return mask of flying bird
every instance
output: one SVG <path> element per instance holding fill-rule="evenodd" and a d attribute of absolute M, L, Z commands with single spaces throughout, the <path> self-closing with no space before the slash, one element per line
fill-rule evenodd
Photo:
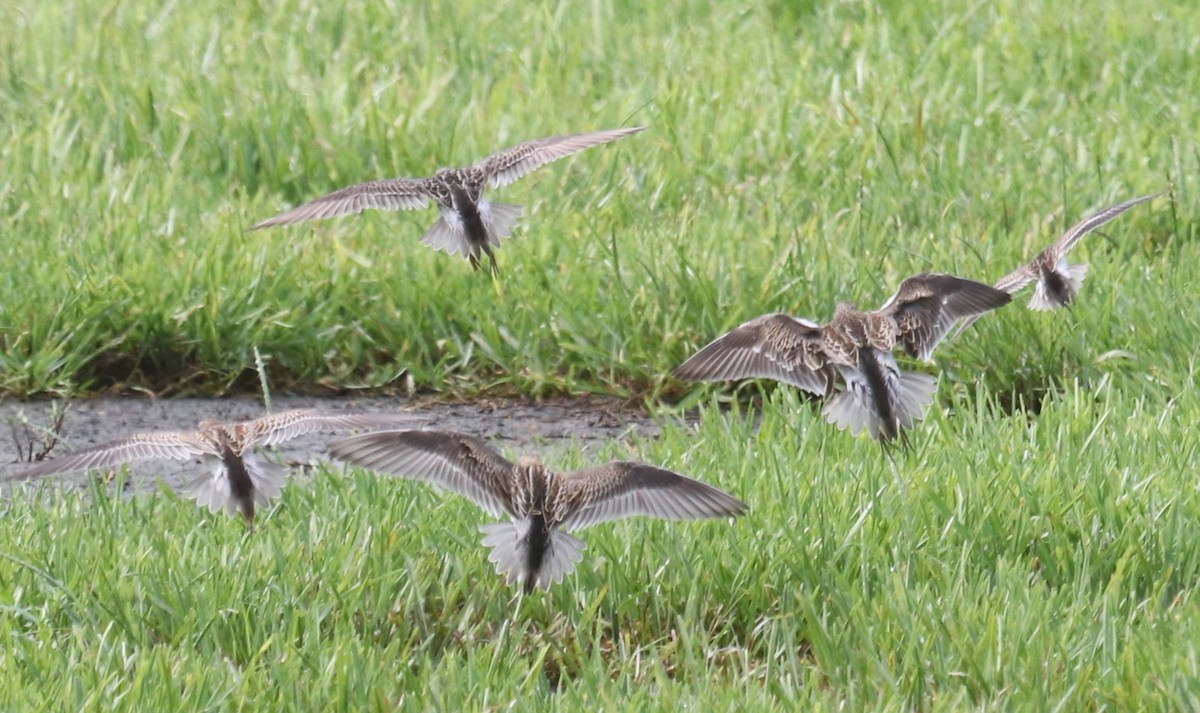
<path fill-rule="evenodd" d="M 459 253 L 478 271 L 482 255 L 487 254 L 493 274 L 499 271 L 492 248 L 498 248 L 502 239 L 509 236 L 522 214 L 521 206 L 489 201 L 484 194 L 485 188 L 500 188 L 547 164 L 596 146 L 642 131 L 645 127 L 633 127 L 527 141 L 465 168 L 441 168 L 430 178 L 400 178 L 367 182 L 344 188 L 256 224 L 251 230 L 360 213 L 367 208 L 386 210 L 416 210 L 435 202 L 442 215 L 420 240 L 427 246 L 450 254 Z"/>
<path fill-rule="evenodd" d="M 951 275 L 925 273 L 904 280 L 897 291 L 877 312 L 861 311 L 852 302 L 839 303 L 828 326 L 778 313 L 765 315 L 749 321 L 711 342 L 675 370 L 677 378 L 694 381 L 713 381 L 766 378 L 788 383 L 827 400 L 824 412 L 828 421 L 857 435 L 866 429 L 885 446 L 923 417 L 936 391 L 936 377 L 899 369 L 892 351 L 899 345 L 912 357 L 931 362 L 932 351 L 957 321 L 998 308 L 1012 300 L 1009 294 L 987 285 Z M 846 383 L 844 391 L 833 392 L 838 373 Z"/>
<path fill-rule="evenodd" d="M 1070 305 L 1077 294 L 1088 271 L 1088 264 L 1069 264 L 1065 256 L 1084 236 L 1114 219 L 1135 206 L 1157 197 L 1157 193 L 1132 199 L 1105 209 L 1087 217 L 1067 230 L 1056 242 L 1043 250 L 1028 264 L 1022 266 L 999 280 L 994 286 L 1012 295 L 1031 282 L 1038 281 L 1028 307 L 1034 310 L 1051 310 Z"/>
<path fill-rule="evenodd" d="M 535 456 L 525 455 L 514 464 L 480 439 L 451 432 L 419 431 L 383 431 L 339 439 L 328 446 L 333 457 L 362 467 L 397 476 L 425 481 L 468 498 L 494 517 L 508 516 L 511 521 L 481 525 L 491 562 L 510 584 L 522 582 L 527 593 L 536 587 L 548 588 L 574 569 L 587 545 L 568 533 L 606 521 L 638 515 L 680 520 L 706 518 L 734 517 L 746 511 L 746 505 L 724 491 L 672 471 L 643 463 L 619 461 L 572 472 L 551 472 Z"/>
<path fill-rule="evenodd" d="M 1029 309 L 1040 311 L 1054 310 L 1072 304 L 1090 267 L 1086 264 L 1069 264 L 1065 256 L 1084 236 L 1109 222 L 1133 207 L 1161 195 L 1157 193 L 1140 197 L 1109 207 L 1087 217 L 1071 227 L 1053 244 L 1044 249 L 1029 263 L 1021 266 L 995 283 L 995 287 L 1009 294 L 1015 294 L 1031 282 L 1036 281 L 1035 291 L 1028 305 Z M 955 332 L 955 338 L 972 325 L 978 316 L 965 319 Z"/>
<path fill-rule="evenodd" d="M 269 462 L 258 455 L 252 447 L 274 445 L 314 432 L 391 427 L 415 421 L 415 417 L 398 414 L 366 414 L 322 415 L 311 409 L 298 409 L 266 416 L 253 421 L 228 423 L 212 420 L 202 421 L 195 431 L 140 433 L 77 451 L 61 457 L 44 461 L 4 478 L 8 480 L 26 480 L 52 474 L 111 468 L 128 462 L 151 459 L 190 460 L 198 457 L 212 461 L 212 472 L 198 477 L 180 489 L 180 493 L 215 512 L 223 508 L 232 515 L 240 513 L 252 527 L 257 506 L 265 507 L 280 493 L 288 473 L 287 467 Z"/>

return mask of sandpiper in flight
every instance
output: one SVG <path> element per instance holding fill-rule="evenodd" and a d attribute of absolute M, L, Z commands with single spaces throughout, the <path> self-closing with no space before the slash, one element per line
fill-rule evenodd
<path fill-rule="evenodd" d="M 521 206 L 489 201 L 484 194 L 485 189 L 505 186 L 544 165 L 587 149 L 642 131 L 645 127 L 631 127 L 528 141 L 494 155 L 470 167 L 439 169 L 432 178 L 400 178 L 367 182 L 344 188 L 256 224 L 252 230 L 304 221 L 359 213 L 368 208 L 387 210 L 412 210 L 426 207 L 431 200 L 437 203 L 442 217 L 420 238 L 425 245 L 449 254 L 460 253 L 478 271 L 482 254 L 487 254 L 493 274 L 499 272 L 493 251 L 511 233 L 522 213 Z"/>
<path fill-rule="evenodd" d="M 139 433 L 45 461 L 3 479 L 22 480 L 58 473 L 115 467 L 127 462 L 150 459 L 189 460 L 200 456 L 213 461 L 212 473 L 199 476 L 182 488 L 180 493 L 215 512 L 223 508 L 231 514 L 239 513 L 253 526 L 256 506 L 265 506 L 280 493 L 288 473 L 287 468 L 267 461 L 253 451 L 253 447 L 274 445 L 307 434 L 323 431 L 376 428 L 411 423 L 416 418 L 399 414 L 366 414 L 322 415 L 311 409 L 299 409 L 266 416 L 253 421 L 228 423 L 211 420 L 201 421 L 196 431 Z"/>
<path fill-rule="evenodd" d="M 546 468 L 533 456 L 523 456 L 514 464 L 478 438 L 447 432 L 424 431 L 370 432 L 338 440 L 328 446 L 332 456 L 362 467 L 407 478 L 423 480 L 469 498 L 494 517 L 509 516 L 512 521 L 482 525 L 483 544 L 491 549 L 489 559 L 510 583 L 523 582 L 526 593 L 538 586 L 547 589 L 574 569 L 587 545 L 567 532 L 610 520 L 639 515 L 681 520 L 738 516 L 747 506 L 724 491 L 669 470 L 642 463 L 618 461 L 573 472 L 556 473 Z"/>
<path fill-rule="evenodd" d="M 1050 310 L 1070 305 L 1079 290 L 1089 267 L 1085 264 L 1070 265 L 1066 260 L 1067 253 L 1087 234 L 1114 219 L 1128 210 L 1159 195 L 1153 194 L 1132 199 L 1107 208 L 1087 217 L 1067 230 L 1056 242 L 1043 250 L 1029 263 L 1000 279 L 994 286 L 1010 294 L 1014 294 L 1030 282 L 1038 281 L 1028 307 L 1034 310 Z"/>
<path fill-rule="evenodd" d="M 674 371 L 680 379 L 703 381 L 766 378 L 786 382 L 823 398 L 832 395 L 824 410 L 827 420 L 857 435 L 865 429 L 886 445 L 923 416 L 936 390 L 936 377 L 899 369 L 892 352 L 899 344 L 912 356 L 930 362 L 933 349 L 958 320 L 998 308 L 1011 300 L 1010 294 L 978 282 L 944 274 L 920 274 L 904 280 L 896 293 L 876 312 L 863 312 L 850 302 L 839 303 L 828 326 L 778 313 L 762 316 L 745 323 L 707 345 Z M 833 395 L 835 370 L 846 382 L 846 390 Z"/>

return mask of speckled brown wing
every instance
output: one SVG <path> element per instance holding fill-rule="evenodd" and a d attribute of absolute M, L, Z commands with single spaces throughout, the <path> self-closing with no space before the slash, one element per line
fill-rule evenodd
<path fill-rule="evenodd" d="M 515 515 L 512 499 L 512 482 L 513 464 L 480 439 L 456 433 L 429 431 L 383 431 L 353 436 L 335 441 L 329 445 L 329 452 L 336 458 L 363 467 L 391 475 L 428 482 L 469 498 L 493 516 Z"/>
<path fill-rule="evenodd" d="M 1012 272 L 1006 275 L 996 282 L 993 286 L 1011 295 L 1019 291 L 1028 284 L 1038 278 L 1039 274 L 1039 270 L 1037 261 L 1029 264 L 1023 265 Z"/>
<path fill-rule="evenodd" d="M 246 424 L 246 435 L 241 450 L 257 445 L 268 446 L 287 441 L 303 435 L 325 431 L 389 428 L 393 429 L 419 421 L 417 417 L 405 414 L 368 413 L 324 415 L 314 409 L 296 409 L 266 416 Z"/>
<path fill-rule="evenodd" d="M 604 144 L 641 131 L 644 127 L 626 128 L 571 135 L 558 136 L 525 142 L 494 155 L 480 162 L 477 167 L 482 170 L 488 184 L 494 188 L 506 186 L 540 167 L 592 147 Z"/>
<path fill-rule="evenodd" d="M 957 321 L 998 308 L 1011 301 L 1011 295 L 989 285 L 950 275 L 926 273 L 910 277 L 903 282 L 897 292 L 877 313 L 894 318 L 900 332 L 900 341 L 911 356 L 929 361 L 933 350 Z"/>
<path fill-rule="evenodd" d="M 109 468 L 133 461 L 152 459 L 186 460 L 205 455 L 219 455 L 218 446 L 195 432 L 151 432 L 137 434 L 80 450 L 61 457 L 43 461 L 31 467 L 8 476 L 3 480 L 23 480 L 53 474 Z"/>
<path fill-rule="evenodd" d="M 427 207 L 434 196 L 429 187 L 429 179 L 396 178 L 362 183 L 338 190 L 254 225 L 250 230 L 255 230 L 275 226 L 292 224 L 305 221 L 357 214 L 367 209 L 393 210 L 413 210 Z"/>
<path fill-rule="evenodd" d="M 1052 265 L 1065 255 L 1086 235 L 1114 219 L 1135 206 L 1153 199 L 1161 195 L 1157 193 L 1135 198 L 1104 209 L 1086 217 L 1070 228 L 1051 246 L 1047 249 L 1046 255 Z"/>
<path fill-rule="evenodd" d="M 833 378 L 828 358 L 822 348 L 822 328 L 815 323 L 780 313 L 773 313 L 750 320 L 711 342 L 675 369 L 674 374 L 679 379 L 694 381 L 715 381 L 766 378 L 784 382 L 820 396 L 827 394 Z"/>
<path fill-rule="evenodd" d="M 746 505 L 723 490 L 669 470 L 637 462 L 614 461 L 604 465 L 559 475 L 564 481 L 564 487 L 572 495 L 569 499 L 578 503 L 577 509 L 562 518 L 561 527 L 570 532 L 606 521 L 639 515 L 679 520 L 736 516 L 748 510 Z"/>

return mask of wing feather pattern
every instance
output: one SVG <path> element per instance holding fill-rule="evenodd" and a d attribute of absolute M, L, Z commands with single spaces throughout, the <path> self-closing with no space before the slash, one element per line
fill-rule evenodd
<path fill-rule="evenodd" d="M 398 178 L 361 183 L 338 190 L 256 224 L 250 230 L 257 230 L 269 227 L 293 224 L 306 221 L 358 214 L 368 209 L 386 210 L 390 211 L 419 209 L 428 206 L 433 196 L 427 186 L 427 179 Z"/>
<path fill-rule="evenodd" d="M 635 462 L 615 461 L 604 465 L 562 474 L 568 486 L 577 493 L 579 507 L 562 521 L 562 527 L 570 532 L 603 522 L 639 515 L 679 520 L 736 516 L 748 510 L 746 505 L 721 489 L 666 469 Z"/>
<path fill-rule="evenodd" d="M 677 378 L 695 381 L 715 381 L 765 378 L 787 383 L 819 396 L 826 394 L 831 378 L 828 360 L 822 348 L 821 327 L 815 323 L 780 313 L 773 313 L 750 320 L 711 342 L 677 368 L 674 373 Z"/>
<path fill-rule="evenodd" d="M 471 499 L 492 516 L 515 515 L 512 502 L 511 483 L 513 464 L 482 440 L 465 435 L 430 431 L 380 431 L 337 440 L 330 444 L 329 451 L 334 457 L 365 468 L 396 476 L 425 481 Z"/>
<path fill-rule="evenodd" d="M 194 432 L 151 432 L 136 434 L 80 450 L 61 457 L 43 461 L 31 467 L 5 477 L 4 480 L 24 480 L 52 474 L 102 469 L 118 466 L 128 462 L 151 459 L 187 460 L 204 455 L 220 455 L 217 447 Z"/>
<path fill-rule="evenodd" d="M 478 164 L 490 186 L 496 188 L 508 185 L 540 167 L 590 148 L 642 131 L 645 127 L 626 128 L 571 135 L 558 136 L 528 141 L 489 157 Z"/>

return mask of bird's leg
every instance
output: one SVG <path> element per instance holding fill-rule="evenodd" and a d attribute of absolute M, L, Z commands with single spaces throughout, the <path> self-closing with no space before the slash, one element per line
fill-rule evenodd
<path fill-rule="evenodd" d="M 827 365 L 823 370 L 825 378 L 825 391 L 822 400 L 827 400 L 833 396 L 835 391 L 836 373 L 834 370 Z"/>
<path fill-rule="evenodd" d="M 894 465 L 897 462 L 894 455 L 894 451 L 896 446 L 903 452 L 907 452 L 911 451 L 912 447 L 907 431 L 900 426 L 899 421 L 896 421 L 896 427 L 897 435 L 893 438 L 880 438 L 878 441 L 882 451 Z M 899 443 L 895 444 L 898 439 Z"/>
<path fill-rule="evenodd" d="M 244 503 L 240 511 L 240 513 L 247 524 L 250 533 L 255 532 L 255 510 L 253 500 L 247 503 Z"/>

